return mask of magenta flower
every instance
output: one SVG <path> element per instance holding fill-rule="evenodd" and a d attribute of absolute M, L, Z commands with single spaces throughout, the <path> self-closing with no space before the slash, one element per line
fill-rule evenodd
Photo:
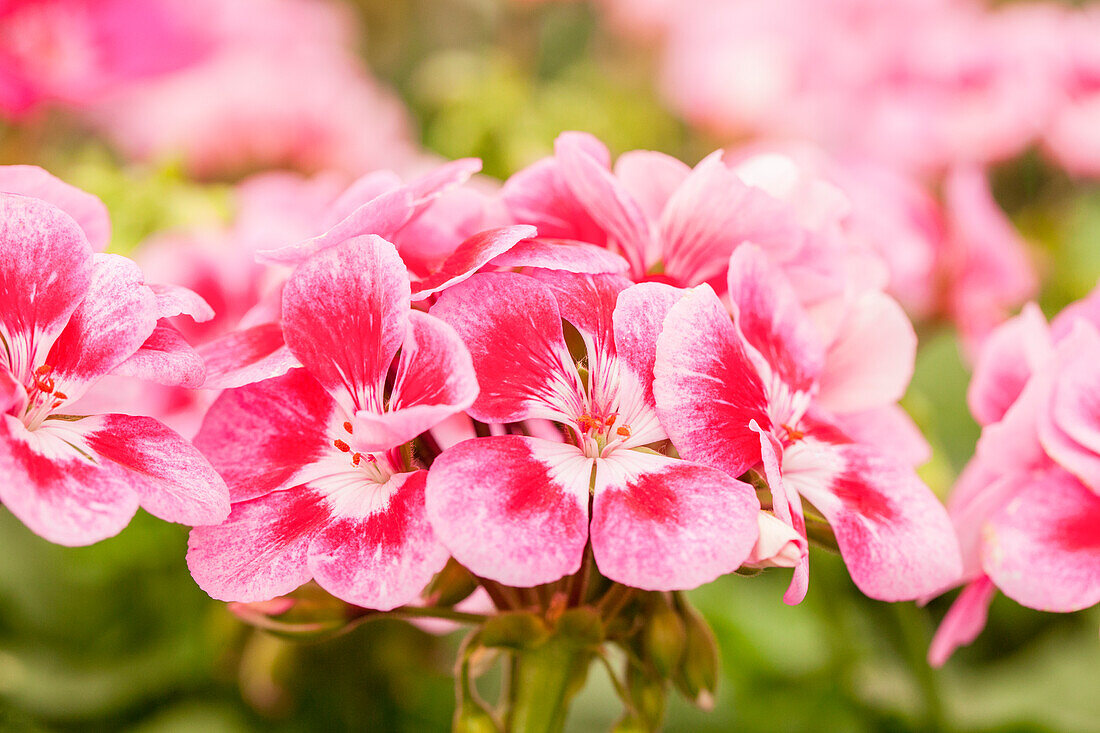
<path fill-rule="evenodd" d="M 154 353 L 148 346 L 161 316 L 180 312 L 175 306 L 192 299 L 181 289 L 162 289 L 160 295 L 144 284 L 141 272 L 132 261 L 119 256 L 93 253 L 84 232 L 70 216 L 43 200 L 0 193 L 0 339 L 4 347 L 0 362 L 0 463 L 6 478 L 0 486 L 1 502 L 35 532 L 56 543 L 71 545 L 89 544 L 115 534 L 125 527 L 139 506 L 160 518 L 194 525 L 220 522 L 228 512 L 227 486 L 192 445 L 152 418 L 119 414 L 73 415 L 69 407 L 103 376 L 120 370 L 143 376 L 157 376 L 170 369 L 166 352 Z"/>
<path fill-rule="evenodd" d="M 828 349 L 791 288 L 758 248 L 745 244 L 731 257 L 728 288 L 734 311 L 734 320 L 708 286 L 700 286 L 670 309 L 657 348 L 654 389 L 660 420 L 682 456 L 737 476 L 760 466 L 773 493 L 773 512 L 805 536 L 802 499 L 806 499 L 829 521 L 854 582 L 866 595 L 885 600 L 912 599 L 955 579 L 960 572 L 956 542 L 944 508 L 906 463 L 878 446 L 855 441 L 833 413 L 887 406 L 901 395 L 910 373 L 913 335 L 895 303 L 878 294 L 856 302 L 849 322 Z M 809 570 L 804 557 L 785 598 L 789 602 L 800 602 L 806 591 Z M 894 354 L 894 360 L 875 358 L 879 354 Z"/>
<path fill-rule="evenodd" d="M 756 541 L 758 500 L 748 486 L 710 467 L 663 456 L 650 448 L 667 439 L 655 412 L 651 386 L 656 339 L 664 313 L 681 295 L 677 289 L 654 283 L 633 286 L 621 277 L 538 271 L 538 277 L 509 273 L 483 273 L 443 293 L 431 313 L 454 326 L 470 349 L 482 392 L 468 411 L 476 420 L 508 424 L 540 417 L 563 425 L 565 441 L 511 434 L 467 440 L 444 451 L 434 462 L 428 478 L 427 506 L 432 525 L 453 556 L 476 574 L 511 585 L 528 586 L 551 582 L 578 570 L 589 539 L 597 567 L 608 578 L 637 588 L 659 590 L 691 588 L 738 568 Z M 585 356 L 573 360 L 561 326 L 563 318 L 583 336 Z"/>
<path fill-rule="evenodd" d="M 435 317 L 410 309 L 410 280 L 394 246 L 379 237 L 359 237 L 314 255 L 295 271 L 283 290 L 282 329 L 288 349 L 305 368 L 223 393 L 208 414 L 196 442 L 228 482 L 234 507 L 226 523 L 192 530 L 187 561 L 197 583 L 216 599 L 253 602 L 285 594 L 312 578 L 335 596 L 357 605 L 386 610 L 411 602 L 449 555 L 433 534 L 424 511 L 425 470 L 417 469 L 402 446 L 447 417 L 470 406 L 478 390 L 468 352 L 453 329 Z"/>

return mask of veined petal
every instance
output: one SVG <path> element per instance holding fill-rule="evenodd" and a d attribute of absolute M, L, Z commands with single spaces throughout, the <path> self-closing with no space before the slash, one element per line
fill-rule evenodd
<path fill-rule="evenodd" d="M 180 386 L 193 389 L 203 386 L 206 379 L 206 369 L 202 358 L 187 342 L 183 335 L 168 320 L 161 318 L 154 330 L 138 350 L 115 369 L 112 374 L 143 379 L 170 386 Z"/>
<path fill-rule="evenodd" d="M 828 347 L 824 369 L 819 382 L 818 404 L 833 412 L 854 412 L 897 402 L 904 394 L 913 373 L 917 341 L 912 325 L 899 305 L 890 297 L 877 291 L 870 291 L 861 295 L 851 303 L 837 339 Z"/>
<path fill-rule="evenodd" d="M 115 369 L 139 349 L 156 327 L 156 298 L 152 291 L 144 285 L 142 273 L 135 263 L 124 257 L 108 254 L 94 254 L 91 282 L 84 298 L 53 345 L 45 362 L 54 367 L 53 379 L 70 400 L 75 399 L 101 377 Z"/>
<path fill-rule="evenodd" d="M 231 332 L 195 348 L 205 364 L 206 378 L 202 386 L 208 389 L 229 389 L 280 376 L 300 364 L 285 344 L 283 331 L 280 323 L 265 323 Z"/>
<path fill-rule="evenodd" d="M 1022 485 L 1011 500 L 990 521 L 987 527 L 983 549 L 983 566 L 994 583 L 1007 595 L 1023 605 L 1045 611 L 1067 612 L 1079 610 L 1100 603 L 1100 498 L 1068 473 L 1058 469 L 1022 476 Z"/>
<path fill-rule="evenodd" d="M 0 483 L 0 502 L 35 533 L 54 543 L 70 546 L 88 545 L 115 535 L 127 525 L 137 510 L 138 498 L 122 472 L 99 464 L 80 451 L 80 435 L 74 435 L 67 422 L 51 421 L 34 432 L 27 431 L 17 419 L 8 415 L 0 415 L 0 470 L 5 478 Z"/>
<path fill-rule="evenodd" d="M 983 343 L 967 393 L 967 401 L 972 413 L 980 424 L 989 425 L 1000 420 L 1020 395 L 1028 379 L 1038 366 L 1039 352 L 1049 352 L 1052 348 L 1051 339 L 1045 318 L 1035 304 L 1027 304 L 1019 316 L 1006 322 L 992 332 Z"/>
<path fill-rule="evenodd" d="M 796 549 L 800 552 L 800 556 L 794 565 L 792 579 L 783 597 L 784 602 L 790 605 L 797 605 L 803 601 L 808 591 L 809 579 L 809 559 L 805 520 L 801 498 L 795 490 L 787 486 L 780 468 L 780 461 L 783 455 L 782 447 L 774 435 L 761 429 L 754 419 L 750 424 L 751 429 L 759 436 L 760 444 L 761 462 L 772 498 L 772 508 L 777 518 L 790 526 L 801 540 Z"/>
<path fill-rule="evenodd" d="M 561 326 L 561 315 L 552 291 L 534 278 L 512 273 L 481 273 L 443 293 L 431 310 L 431 314 L 449 324 L 456 330 L 470 352 L 481 391 L 469 411 L 474 418 L 486 422 L 512 422 L 534 417 L 568 421 L 582 413 L 581 382 L 566 346 Z"/>
<path fill-rule="evenodd" d="M 931 447 L 913 420 L 905 410 L 897 405 L 893 404 L 858 412 L 836 415 L 832 417 L 842 431 L 856 442 L 875 447 L 883 453 L 911 466 L 919 466 L 930 460 L 932 453 Z"/>
<path fill-rule="evenodd" d="M 824 366 L 824 350 L 811 322 L 802 308 L 792 287 L 779 270 L 769 263 L 764 253 L 758 246 L 747 243 L 737 248 L 729 259 L 728 290 L 730 300 L 735 306 L 734 315 L 739 331 L 764 360 L 764 369 L 776 374 L 792 391 L 811 392 Z"/>
<path fill-rule="evenodd" d="M 632 450 L 617 450 L 606 458 L 597 459 L 591 530 L 594 559 L 602 574 L 614 581 L 645 590 L 677 590 L 694 588 L 738 568 L 748 556 L 757 539 L 759 502 L 750 487 L 720 471 L 685 461 Z"/>
<path fill-rule="evenodd" d="M 614 163 L 614 174 L 620 183 L 631 195 L 651 221 L 658 221 L 668 202 L 675 192 L 691 174 L 691 168 L 676 158 L 656 151 L 634 150 L 623 153 Z"/>
<path fill-rule="evenodd" d="M 622 273 L 629 269 L 629 264 L 620 256 L 600 246 L 574 240 L 541 238 L 525 239 L 493 259 L 491 265 L 505 268 L 530 267 L 579 273 L 601 274 Z"/>
<path fill-rule="evenodd" d="M 38 166 L 26 165 L 0 166 L 0 192 L 17 194 L 48 202 L 68 214 L 83 231 L 92 250 L 100 252 L 106 249 L 111 233 L 111 225 L 107 208 L 99 198 L 59 179 Z"/>
<path fill-rule="evenodd" d="M 21 383 L 28 378 L 30 371 L 41 364 L 41 358 L 61 331 L 87 291 L 91 282 L 92 253 L 84 234 L 73 219 L 55 206 L 39 200 L 11 194 L 0 194 L 0 299 L 0 332 L 7 344 L 9 369 Z"/>
<path fill-rule="evenodd" d="M 891 601 L 913 599 L 943 588 L 959 579 L 962 569 L 957 540 L 946 511 L 929 488 L 921 482 L 910 468 L 866 446 L 851 444 L 830 444 L 810 437 L 787 448 L 783 458 L 783 478 L 788 487 L 796 490 L 820 510 L 834 530 L 840 550 L 855 584 L 869 597 Z"/>
<path fill-rule="evenodd" d="M 565 182 L 560 164 L 553 157 L 539 161 L 511 176 L 501 189 L 501 200 L 517 223 L 534 225 L 542 237 L 558 238 L 590 243 L 599 246 L 605 246 L 607 241 L 606 233 L 593 219 Z"/>
<path fill-rule="evenodd" d="M 331 519 L 331 511 L 323 495 L 304 485 L 282 491 L 277 491 L 255 499 L 234 504 L 227 520 L 220 525 L 197 527 L 191 530 L 188 543 L 187 564 L 196 583 L 213 598 L 224 601 L 254 602 L 268 600 L 292 591 L 312 578 L 308 563 L 309 545 L 313 538 Z"/>
<path fill-rule="evenodd" d="M 433 463 L 428 477 L 426 500 L 428 518 L 437 536 L 460 563 L 476 574 L 514 586 L 526 587 L 554 581 L 579 569 L 588 534 L 588 501 L 593 459 L 587 458 L 574 446 L 518 436 L 495 436 L 465 441 L 443 452 Z"/>
<path fill-rule="evenodd" d="M 448 287 L 468 279 L 472 275 L 499 255 L 503 255 L 521 241 L 535 236 L 538 231 L 532 226 L 513 226 L 483 231 L 466 239 L 451 253 L 437 270 L 413 285 L 412 300 L 421 300 Z"/>
<path fill-rule="evenodd" d="M 402 180 L 398 174 L 390 170 L 371 171 L 355 180 L 327 206 L 324 217 L 326 229 L 332 228 L 365 204 L 384 194 L 401 188 Z"/>
<path fill-rule="evenodd" d="M 7 413 L 14 415 L 21 414 L 28 401 L 28 396 L 25 388 L 14 376 L 5 364 L 0 364 L 0 415 Z"/>
<path fill-rule="evenodd" d="M 967 645 L 974 641 L 986 625 L 989 608 L 997 589 L 986 575 L 982 575 L 967 585 L 955 600 L 935 633 L 928 652 L 928 662 L 933 667 L 942 667 L 958 647 Z"/>
<path fill-rule="evenodd" d="M 406 443 L 448 417 L 469 407 L 478 395 L 478 385 L 469 352 L 453 328 L 439 319 L 419 311 L 410 311 L 410 331 L 402 345 L 389 407 L 386 412 L 358 411 L 355 416 L 356 445 L 362 450 L 383 450 Z"/>
<path fill-rule="evenodd" d="M 338 401 L 349 398 L 352 408 L 381 410 L 385 377 L 409 327 L 410 284 L 406 270 L 394 246 L 380 237 L 370 236 L 349 240 L 314 256 L 297 268 L 283 290 L 283 328 L 287 346 L 298 359 Z"/>
<path fill-rule="evenodd" d="M 759 439 L 748 427 L 754 419 L 766 430 L 771 429 L 762 383 L 746 353 L 730 316 L 709 286 L 700 286 L 689 291 L 669 312 L 657 344 L 653 390 L 661 423 L 683 457 L 724 471 L 732 476 L 739 476 L 760 461 Z"/>
<path fill-rule="evenodd" d="M 210 464 L 194 446 L 179 435 L 151 417 L 110 414 L 86 418 L 72 425 L 83 433 L 87 445 L 97 454 L 127 470 L 123 474 L 138 497 L 143 508 L 161 519 L 191 525 L 217 524 L 228 516 L 230 508 L 228 490 L 225 483 Z"/>
<path fill-rule="evenodd" d="M 303 469 L 329 455 L 335 439 L 347 432 L 340 423 L 338 404 L 306 370 L 299 368 L 279 377 L 223 392 L 208 411 L 194 443 L 228 484 L 233 502 L 243 501 L 303 482 Z"/>
<path fill-rule="evenodd" d="M 611 173 L 606 163 L 592 153 L 594 138 L 583 133 L 562 133 L 555 142 L 555 157 L 559 164 L 566 184 L 591 217 L 608 235 L 609 242 L 616 246 L 630 263 L 635 275 L 644 275 L 655 256 L 654 234 L 651 224 L 636 201 Z"/>
<path fill-rule="evenodd" d="M 308 565 L 314 577 L 322 587 L 345 601 L 368 608 L 388 610 L 413 601 L 438 571 L 446 564 L 449 554 L 435 537 L 425 514 L 424 493 L 428 471 L 421 471 L 393 475 L 387 484 L 349 489 L 364 493 L 377 492 L 377 499 L 369 502 L 365 496 L 353 502 L 333 495 L 328 497 L 333 513 L 332 521 L 315 535 L 310 545 Z"/>

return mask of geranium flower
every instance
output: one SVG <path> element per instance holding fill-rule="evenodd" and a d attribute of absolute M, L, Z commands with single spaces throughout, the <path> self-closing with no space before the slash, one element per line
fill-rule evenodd
<path fill-rule="evenodd" d="M 470 349 L 482 391 L 468 413 L 484 423 L 514 423 L 538 417 L 560 423 L 568 434 L 565 442 L 523 435 L 499 435 L 464 441 L 438 455 L 428 476 L 427 504 L 432 526 L 456 559 L 475 573 L 510 585 L 530 586 L 553 581 L 578 570 L 586 543 L 590 540 L 596 565 L 607 578 L 638 588 L 658 590 L 691 588 L 734 570 L 746 559 L 757 537 L 758 500 L 748 486 L 712 468 L 662 455 L 649 447 L 667 438 L 655 412 L 651 387 L 654 352 L 661 319 L 681 292 L 656 282 L 634 286 L 622 277 L 539 271 L 538 277 L 509 273 L 483 273 L 444 292 L 430 312 L 454 326 Z M 585 355 L 575 362 L 563 336 L 563 318 L 583 336 Z"/>
<path fill-rule="evenodd" d="M 224 392 L 212 407 L 195 442 L 228 481 L 234 508 L 225 524 L 192 530 L 187 561 L 197 583 L 216 599 L 253 602 L 285 594 L 312 578 L 333 595 L 357 605 L 386 610 L 411 602 L 449 555 L 435 537 L 424 513 L 425 471 L 418 469 L 402 446 L 447 417 L 470 405 L 478 391 L 468 352 L 452 328 L 428 314 L 410 309 L 410 281 L 394 245 L 373 236 L 353 239 L 314 255 L 295 271 L 282 292 L 282 332 L 291 354 L 304 366 L 272 379 Z"/>
<path fill-rule="evenodd" d="M 0 356 L 0 404 L 4 412 L 0 427 L 0 462 L 6 479 L 0 485 L 0 501 L 28 526 L 46 539 L 66 545 L 90 544 L 115 534 L 125 527 L 139 506 L 162 519 L 195 525 L 220 522 L 229 511 L 226 485 L 191 444 L 152 418 L 118 414 L 78 415 L 67 409 L 90 387 L 106 374 L 127 369 L 144 376 L 155 376 L 170 368 L 167 361 L 146 348 L 161 314 L 176 314 L 184 304 L 197 305 L 183 289 L 162 289 L 159 295 L 143 282 L 141 271 L 128 259 L 114 255 L 94 254 L 83 231 L 71 217 L 47 202 L 19 195 L 0 194 L 0 335 L 4 351 Z"/>
<path fill-rule="evenodd" d="M 877 446 L 856 442 L 832 414 L 886 405 L 900 397 L 912 369 L 913 335 L 897 305 L 879 293 L 862 300 L 853 310 L 856 320 L 839 329 L 837 339 L 827 344 L 796 298 L 793 290 L 757 247 L 744 244 L 730 259 L 728 290 L 734 313 L 734 320 L 708 286 L 700 286 L 671 308 L 658 343 L 654 386 L 658 415 L 681 455 L 738 477 L 753 467 L 762 467 L 772 493 L 774 513 L 805 536 L 801 499 L 808 499 L 830 524 L 855 584 L 867 595 L 884 600 L 914 598 L 956 578 L 960 570 L 956 542 L 944 508 L 907 464 Z M 804 557 L 784 598 L 789 602 L 800 602 L 806 591 L 809 570 Z"/>

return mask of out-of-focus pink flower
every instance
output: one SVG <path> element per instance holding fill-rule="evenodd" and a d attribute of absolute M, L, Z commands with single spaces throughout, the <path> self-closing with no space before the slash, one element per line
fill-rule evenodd
<path fill-rule="evenodd" d="M 269 167 L 288 166 L 302 171 L 339 170 L 356 175 L 381 167 L 406 167 L 415 157 L 407 116 L 400 102 L 367 74 L 354 52 L 353 20 L 346 10 L 318 0 L 199 0 L 191 9 L 200 15 L 212 49 L 200 60 L 170 74 L 151 77 L 105 96 L 89 113 L 97 126 L 128 154 L 139 159 L 178 158 L 196 175 L 208 176 Z"/>
<path fill-rule="evenodd" d="M 1094 366 L 1100 355 L 1099 311 L 1095 294 L 1062 312 L 1049 326 L 1033 304 L 991 333 L 981 352 L 968 397 L 974 415 L 984 426 L 976 455 L 961 476 L 948 505 L 963 550 L 964 570 L 961 580 L 969 584 L 956 601 L 934 639 L 928 658 L 934 664 L 943 664 L 957 646 L 971 642 L 984 626 L 986 610 L 997 588 L 1024 606 L 1051 611 L 1073 611 L 1100 603 L 1100 475 L 1100 413 L 1096 408 L 1100 387 Z"/>
<path fill-rule="evenodd" d="M 123 84 L 168 73 L 199 60 L 209 47 L 201 26 L 202 17 L 192 11 L 190 3 L 179 0 L 8 0 L 0 4 L 0 116 L 19 116 L 49 102 L 79 107 L 89 104 Z"/>
<path fill-rule="evenodd" d="M 660 420 L 682 456 L 738 476 L 756 466 L 766 477 L 773 496 L 773 513 L 806 539 L 801 497 L 808 498 L 830 524 L 855 584 L 869 596 L 886 600 L 912 599 L 959 577 L 960 566 L 953 533 L 944 508 L 901 457 L 908 449 L 881 450 L 878 445 L 859 443 L 846 433 L 832 415 L 887 408 L 900 397 L 911 376 L 916 337 L 898 305 L 874 290 L 853 305 L 850 318 L 841 322 L 828 341 L 800 303 L 790 283 L 755 245 L 741 245 L 730 258 L 728 291 L 734 319 L 708 286 L 697 287 L 670 309 L 657 348 L 654 389 Z M 804 553 L 784 600 L 795 604 L 805 596 L 808 580 L 808 558 Z"/>
<path fill-rule="evenodd" d="M 120 532 L 140 506 L 160 518 L 194 525 L 220 522 L 229 511 L 225 483 L 191 444 L 153 418 L 119 414 L 73 414 L 72 404 L 109 372 L 173 381 L 202 366 L 157 332 L 158 319 L 186 310 L 199 311 L 205 304 L 183 289 L 147 286 L 138 267 L 127 258 L 93 252 L 83 231 L 71 217 L 51 204 L 36 198 L 0 193 L 0 331 L 6 356 L 0 363 L 0 463 L 6 478 L 0 487 L 1 502 L 35 532 L 56 543 L 71 545 L 89 544 Z"/>
<path fill-rule="evenodd" d="M 285 594 L 312 578 L 335 596 L 358 605 L 385 610 L 410 602 L 447 560 L 448 553 L 435 538 L 424 511 L 425 472 L 410 464 L 398 447 L 471 404 L 478 390 L 469 355 L 455 331 L 437 318 L 409 308 L 411 288 L 407 272 L 394 246 L 376 236 L 354 238 L 312 256 L 295 271 L 283 291 L 282 328 L 288 349 L 305 368 L 222 394 L 210 411 L 195 442 L 228 481 L 233 509 L 223 525 L 192 530 L 187 561 L 198 584 L 216 599 L 255 602 Z"/>
<path fill-rule="evenodd" d="M 1076 13 L 1066 16 L 1049 34 L 1056 39 L 1060 49 L 1054 86 L 1059 93 L 1053 117 L 1044 132 L 1043 142 L 1047 151 L 1071 174 L 1100 178 L 1100 98 L 1100 45 L 1097 40 L 1100 29 L 1100 8 L 1084 8 Z"/>
<path fill-rule="evenodd" d="M 635 285 L 620 276 L 541 271 L 534 277 L 512 273 L 484 273 L 444 292 L 430 312 L 454 326 L 470 350 L 482 392 L 468 411 L 477 420 L 500 424 L 539 418 L 561 422 L 569 433 L 569 442 L 509 434 L 467 440 L 445 450 L 434 462 L 428 479 L 427 512 L 438 535 L 457 560 L 477 574 L 511 585 L 528 586 L 551 582 L 578 570 L 588 540 L 597 566 L 606 577 L 639 589 L 660 590 L 692 588 L 737 568 L 750 553 L 758 534 L 758 500 L 748 486 L 713 468 L 661 455 L 645 447 L 667 437 L 657 418 L 651 388 L 656 341 L 664 315 L 681 292 L 657 282 Z M 586 380 L 582 378 L 562 334 L 563 319 L 579 331 L 584 340 Z"/>

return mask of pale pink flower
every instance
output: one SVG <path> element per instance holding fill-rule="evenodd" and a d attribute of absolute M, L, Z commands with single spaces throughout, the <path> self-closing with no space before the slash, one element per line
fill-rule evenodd
<path fill-rule="evenodd" d="M 169 343 L 158 349 L 157 319 L 206 306 L 184 289 L 149 287 L 135 264 L 124 257 L 94 253 L 83 231 L 71 217 L 44 200 L 0 193 L 0 263 L 0 331 L 7 355 L 0 364 L 0 400 L 4 414 L 0 426 L 0 459 L 6 479 L 0 486 L 2 503 L 34 531 L 53 542 L 71 545 L 89 544 L 120 532 L 140 506 L 160 518 L 194 525 L 220 522 L 228 511 L 226 485 L 192 445 L 153 418 L 118 414 L 74 414 L 70 406 L 101 378 L 111 372 L 169 380 L 178 377 L 176 354 Z"/>
<path fill-rule="evenodd" d="M 413 601 L 428 581 L 445 563 L 449 554 L 435 538 L 423 509 L 426 474 L 398 448 L 471 403 L 478 391 L 468 352 L 453 329 L 438 319 L 410 308 L 411 285 L 395 246 L 375 236 L 354 238 L 317 254 L 298 267 L 282 292 L 282 329 L 288 349 L 303 366 L 278 377 L 224 392 L 210 411 L 195 442 L 228 481 L 234 508 L 225 524 L 192 530 L 187 561 L 198 584 L 215 598 L 248 602 L 270 599 L 288 592 L 312 578 L 333 595 L 351 603 L 386 610 Z M 395 376 L 390 389 L 386 379 L 391 370 Z"/>
<path fill-rule="evenodd" d="M 428 478 L 427 505 L 433 528 L 456 559 L 477 574 L 511 585 L 530 586 L 553 581 L 579 570 L 586 543 L 590 541 L 597 568 L 608 578 L 640 589 L 661 590 L 692 588 L 736 569 L 748 556 L 758 535 L 756 496 L 748 486 L 714 468 L 667 457 L 647 448 L 667 438 L 655 411 L 651 385 L 656 340 L 664 314 L 681 293 L 656 282 L 637 285 L 615 275 L 583 275 L 542 270 L 536 277 L 511 273 L 482 273 L 444 292 L 431 312 L 456 328 L 470 350 L 482 392 L 467 412 L 480 421 L 501 424 L 542 418 L 563 424 L 566 440 L 513 434 L 498 435 L 459 442 L 436 458 Z M 578 330 L 585 344 L 583 380 L 563 336 L 562 319 Z"/>

